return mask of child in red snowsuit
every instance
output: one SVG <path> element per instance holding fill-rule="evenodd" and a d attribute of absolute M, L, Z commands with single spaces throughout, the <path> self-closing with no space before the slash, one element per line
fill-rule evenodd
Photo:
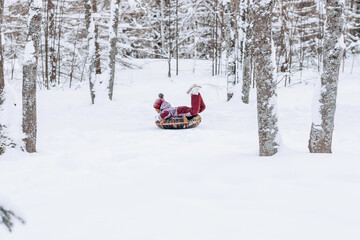
<path fill-rule="evenodd" d="M 197 85 L 193 85 L 188 91 L 187 93 L 192 95 L 191 96 L 191 107 L 183 106 L 175 107 L 171 107 L 170 103 L 166 102 L 164 99 L 162 94 L 158 94 L 160 98 L 156 100 L 153 106 L 155 109 L 160 115 L 159 114 L 159 119 L 161 120 L 174 117 L 184 116 L 189 117 L 194 116 L 204 111 L 206 107 L 201 95 L 198 91 L 201 87 Z"/>

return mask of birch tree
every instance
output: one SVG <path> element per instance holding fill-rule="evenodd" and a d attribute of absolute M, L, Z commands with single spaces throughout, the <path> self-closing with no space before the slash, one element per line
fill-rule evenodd
<path fill-rule="evenodd" d="M 332 136 L 334 128 L 334 121 L 339 73 L 341 57 L 344 47 L 343 29 L 344 21 L 343 17 L 344 3 L 340 0 L 326 0 L 326 13 L 327 17 L 326 21 L 324 47 L 323 66 L 323 72 L 317 88 L 315 91 L 313 119 L 308 147 L 311 153 L 331 153 Z"/>
<path fill-rule="evenodd" d="M 31 153 L 36 151 L 37 118 L 36 111 L 36 90 L 37 70 L 37 66 L 39 51 L 39 45 L 41 37 L 41 16 L 42 0 L 29 0 L 28 30 L 27 43 L 25 49 L 23 67 L 23 85 L 22 92 L 23 114 L 23 121 L 22 125 L 25 136 L 24 142 L 26 151 Z"/>
<path fill-rule="evenodd" d="M 257 94 L 258 129 L 259 141 L 259 150 L 260 156 L 272 156 L 277 152 L 279 145 L 279 132 L 277 124 L 277 106 L 276 83 L 276 74 L 275 51 L 272 39 L 272 23 L 271 14 L 274 1 L 270 0 L 254 0 L 252 7 L 253 24 L 254 56 L 254 77 L 256 82 Z"/>
<path fill-rule="evenodd" d="M 119 14 L 120 0 L 111 0 L 111 15 L 109 27 L 109 69 L 110 77 L 109 81 L 108 90 L 109 99 L 112 100 L 115 74 L 116 53 L 117 51 L 116 45 L 117 41 L 117 34 L 119 18 Z"/>

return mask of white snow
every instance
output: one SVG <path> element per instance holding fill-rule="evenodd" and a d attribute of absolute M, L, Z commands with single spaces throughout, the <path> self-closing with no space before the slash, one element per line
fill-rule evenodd
<path fill-rule="evenodd" d="M 312 105 L 312 121 L 314 124 L 314 128 L 321 129 L 322 120 L 321 111 L 321 104 L 320 99 L 321 101 L 321 95 L 326 91 L 325 87 L 322 87 L 321 84 L 321 79 L 322 78 L 318 79 L 317 78 L 314 90 L 313 100 Z"/>
<path fill-rule="evenodd" d="M 22 140 L 24 137 L 22 130 L 22 112 L 21 105 L 18 100 L 18 94 L 9 83 L 5 79 L 5 87 L 3 91 L 4 96 L 5 100 L 0 110 L 0 124 L 6 126 L 6 129 L 4 129 L 4 135 L 12 139 L 17 145 L 22 146 Z M 2 158 L 0 155 L 0 162 Z"/>
<path fill-rule="evenodd" d="M 255 90 L 251 89 L 250 105 L 241 104 L 239 89 L 231 102 L 226 102 L 226 77 L 211 77 L 211 62 L 197 60 L 197 74 L 192 74 L 192 60 L 180 62 L 180 75 L 167 79 L 167 60 L 139 60 L 137 64 L 142 65 L 144 70 L 117 70 L 113 102 L 96 102 L 91 104 L 88 86 L 86 82 L 77 90 L 66 90 L 38 91 L 38 152 L 30 155 L 13 148 L 0 157 L 0 204 L 8 206 L 27 221 L 25 225 L 16 224 L 13 234 L 0 225 L 0 240 L 96 240 L 100 239 L 113 240 L 209 240 L 230 239 L 254 240 L 320 240 L 358 240 L 360 236 L 360 160 L 360 71 L 358 67 L 350 74 L 352 56 L 340 78 L 333 142 L 333 154 L 309 154 L 307 147 L 311 124 L 312 86 L 300 84 L 278 90 L 278 108 L 279 126 L 282 137 L 279 153 L 272 157 L 258 157 L 258 145 Z M 190 105 L 190 98 L 185 91 L 194 82 L 202 84 L 201 93 L 207 106 L 202 115 L 203 122 L 194 129 L 172 131 L 157 128 L 154 123 L 155 110 L 151 107 L 159 92 L 165 93 L 165 97 L 173 106 Z M 14 81 L 9 83 L 17 88 L 18 97 L 21 93 L 21 82 Z M 359 66 L 360 58 L 355 62 Z"/>
<path fill-rule="evenodd" d="M 27 64 L 32 63 L 35 61 L 35 51 L 34 42 L 32 40 L 27 42 L 25 47 L 23 59 L 23 64 Z"/>

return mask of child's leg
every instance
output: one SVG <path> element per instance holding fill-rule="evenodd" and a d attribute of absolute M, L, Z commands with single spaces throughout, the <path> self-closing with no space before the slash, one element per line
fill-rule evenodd
<path fill-rule="evenodd" d="M 199 113 L 203 112 L 205 110 L 206 106 L 203 100 L 201 95 L 199 94 L 201 93 L 197 94 L 200 96 L 200 105 Z"/>
<path fill-rule="evenodd" d="M 191 109 L 190 114 L 193 116 L 199 113 L 200 110 L 201 96 L 200 94 L 196 95 L 192 94 L 194 95 L 191 95 Z"/>

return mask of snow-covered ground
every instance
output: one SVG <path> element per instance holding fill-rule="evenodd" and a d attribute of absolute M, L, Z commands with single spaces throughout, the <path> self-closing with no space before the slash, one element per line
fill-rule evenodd
<path fill-rule="evenodd" d="M 13 233 L 8 233 L 4 226 L 0 228 L 0 240 L 119 240 L 256 240 L 307 240 L 334 239 L 359 240 L 360 233 L 360 58 L 357 58 L 351 75 L 351 58 L 340 78 L 333 142 L 333 154 L 309 154 L 307 147 L 311 124 L 312 84 L 298 84 L 278 90 L 279 120 L 282 142 L 280 152 L 272 157 L 258 157 L 258 145 L 255 92 L 252 88 L 250 105 L 243 105 L 238 95 L 230 102 L 226 102 L 226 80 L 222 77 L 210 77 L 209 62 L 198 60 L 196 73 L 192 74 L 192 61 L 181 61 L 180 74 L 169 80 L 167 76 L 166 61 L 152 60 L 139 61 L 143 66 L 142 70 L 118 71 L 113 102 L 99 101 L 94 105 L 90 105 L 90 95 L 86 82 L 75 90 L 64 89 L 38 92 L 38 152 L 34 154 L 23 153 L 18 150 L 10 150 L 0 158 L 0 204 L 14 210 L 27 221 L 25 225 L 17 224 Z M 196 128 L 184 130 L 161 130 L 154 125 L 155 110 L 151 107 L 160 91 L 172 105 L 190 105 L 190 98 L 185 91 L 194 82 L 203 84 L 201 92 L 208 108 L 202 115 L 203 122 Z M 302 83 L 318 77 L 317 73 L 303 72 Z M 17 84 L 18 96 L 22 90 Z"/>

